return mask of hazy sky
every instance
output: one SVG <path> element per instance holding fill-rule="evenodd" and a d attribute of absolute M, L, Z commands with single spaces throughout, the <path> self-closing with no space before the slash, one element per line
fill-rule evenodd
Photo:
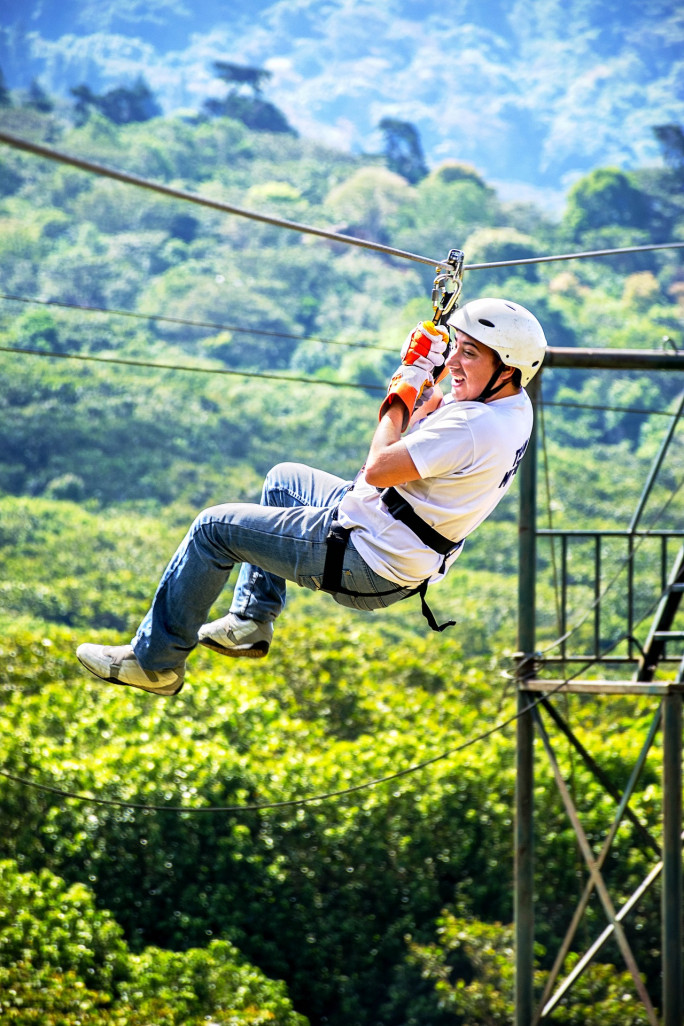
<path fill-rule="evenodd" d="M 124 0 L 65 0 L 50 21 L 43 5 L 24 0 L 27 59 L 17 63 L 51 90 L 67 92 L 69 86 L 84 81 L 97 90 L 130 81 L 142 72 L 165 110 L 200 106 L 209 95 L 222 95 L 225 86 L 211 74 L 215 59 L 267 68 L 273 74 L 264 91 L 300 133 L 342 149 L 372 152 L 381 148 L 376 126 L 385 115 L 412 122 L 418 128 L 429 166 L 454 158 L 472 162 L 490 181 L 514 183 L 520 188 L 565 191 L 575 178 L 596 166 L 633 167 L 655 162 L 660 155 L 651 130 L 654 124 L 684 123 L 684 13 L 664 0 L 536 0 L 447 0 L 435 5 L 416 0 L 211 0 L 195 3 Z M 21 55 L 8 56 L 6 32 L 0 60 L 6 72 Z M 8 0 L 8 11 L 0 20 L 8 26 L 15 0 Z"/>

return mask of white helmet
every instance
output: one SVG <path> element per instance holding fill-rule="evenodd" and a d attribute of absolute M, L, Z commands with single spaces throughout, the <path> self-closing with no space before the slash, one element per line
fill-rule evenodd
<path fill-rule="evenodd" d="M 522 386 L 527 385 L 542 364 L 547 343 L 542 327 L 536 317 L 525 308 L 510 301 L 497 298 L 482 298 L 470 302 L 455 310 L 447 320 L 448 325 L 458 329 L 497 352 L 505 366 L 518 368 L 521 372 Z"/>

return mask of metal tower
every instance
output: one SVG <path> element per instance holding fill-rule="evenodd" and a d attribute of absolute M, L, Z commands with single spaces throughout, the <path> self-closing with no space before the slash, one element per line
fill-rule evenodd
<path fill-rule="evenodd" d="M 537 442 L 536 429 L 520 471 L 520 490 L 517 689 L 518 697 L 515 849 L 515 902 L 516 969 L 515 1026 L 532 1026 L 553 1021 L 553 1010 L 609 937 L 616 941 L 651 1026 L 681 1026 L 684 1021 L 684 983 L 682 953 L 682 697 L 684 693 L 684 630 L 674 629 L 684 586 L 684 531 L 643 531 L 639 525 L 642 513 L 684 405 L 684 394 L 629 525 L 624 531 L 557 531 L 539 529 L 537 513 Z M 534 909 L 534 737 L 541 740 L 586 866 L 588 880 L 542 995 L 535 995 L 533 985 Z M 553 696 L 564 693 L 600 696 L 645 694 L 653 697 L 656 710 L 642 748 L 622 795 L 617 794 L 598 764 L 573 733 L 554 704 Z M 562 733 L 616 802 L 616 814 L 598 856 L 590 845 L 559 766 L 548 729 L 551 725 Z M 661 1020 L 657 1016 L 655 1000 L 647 992 L 622 924 L 639 899 L 659 876 L 662 880 L 661 964 L 662 968 Z M 621 907 L 616 909 L 601 871 L 621 821 L 627 816 L 653 852 L 656 863 L 644 881 Z M 544 367 L 684 372 L 684 352 L 557 349 L 549 349 Z M 536 582 L 540 539 L 560 547 L 561 633 L 558 652 L 554 656 L 537 652 Z M 601 649 L 602 559 L 605 545 L 624 546 L 624 563 L 627 582 L 624 617 L 624 645 L 619 656 Z M 567 629 L 568 553 L 578 542 L 593 553 L 586 576 L 592 597 L 590 626 L 581 633 L 586 651 L 573 653 L 563 637 Z M 628 803 L 657 732 L 662 733 L 662 844 L 653 838 L 630 809 Z M 660 599 L 646 643 L 640 646 L 633 636 L 635 602 L 640 580 L 637 557 L 639 546 L 647 536 L 661 549 L 654 571 L 660 574 Z M 593 892 L 598 894 L 608 925 L 561 982 L 565 959 Z M 551 678 L 550 667 L 588 663 L 600 667 L 631 665 L 635 671 L 631 680 Z M 538 397 L 540 373 L 527 388 L 533 401 Z M 660 679 L 663 673 L 673 663 L 671 677 Z"/>

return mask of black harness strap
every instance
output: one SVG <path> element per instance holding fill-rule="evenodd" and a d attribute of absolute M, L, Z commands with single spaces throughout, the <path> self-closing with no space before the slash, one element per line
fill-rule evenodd
<path fill-rule="evenodd" d="M 435 618 L 426 601 L 426 596 L 429 580 L 425 580 L 416 590 L 420 596 L 422 613 L 433 631 L 441 632 L 450 627 L 456 625 L 457 621 L 451 620 L 447 621 L 440 625 L 436 622 Z"/>
<path fill-rule="evenodd" d="M 400 586 L 395 586 L 387 591 L 370 593 L 364 593 L 347 590 L 341 587 L 344 556 L 352 529 L 342 527 L 337 521 L 337 510 L 335 510 L 327 538 L 327 545 L 321 590 L 332 593 L 340 593 L 358 597 L 363 596 L 371 597 L 375 595 L 382 596 L 392 594 L 405 589 Z M 429 581 L 425 580 L 419 586 L 408 593 L 405 598 L 417 593 L 421 600 L 421 610 L 431 629 L 440 633 L 447 628 L 456 624 L 456 621 L 448 621 L 439 626 L 426 601 L 426 594 Z M 443 544 L 447 539 L 433 531 Z M 449 551 L 454 550 L 454 542 L 449 542 Z M 424 522 L 420 521 L 424 526 L 429 527 Z M 439 553 L 445 555 L 447 551 Z"/>
<path fill-rule="evenodd" d="M 332 592 L 339 590 L 342 578 L 343 564 L 344 555 L 350 534 L 350 529 L 342 527 L 337 521 L 337 511 L 335 511 L 334 518 L 327 536 L 327 547 L 321 588 L 325 591 Z"/>
<path fill-rule="evenodd" d="M 327 547 L 321 586 L 321 590 L 333 593 L 339 593 L 359 597 L 383 596 L 393 594 L 404 589 L 401 585 L 396 585 L 386 591 L 369 593 L 353 591 L 341 587 L 344 555 L 352 529 L 342 527 L 337 521 L 337 508 L 333 515 L 333 519 L 326 539 Z"/>
<path fill-rule="evenodd" d="M 461 542 L 455 542 L 442 535 L 423 520 L 406 499 L 398 493 L 394 487 L 388 487 L 380 492 L 380 497 L 387 508 L 394 518 L 402 522 L 411 529 L 416 536 L 427 546 L 443 556 L 448 556 L 460 546 Z"/>

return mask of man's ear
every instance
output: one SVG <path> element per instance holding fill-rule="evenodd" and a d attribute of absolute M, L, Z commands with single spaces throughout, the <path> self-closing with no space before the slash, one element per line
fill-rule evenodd
<path fill-rule="evenodd" d="M 516 368 L 504 365 L 500 373 L 499 378 L 499 382 L 509 382 L 512 378 L 515 372 Z"/>

